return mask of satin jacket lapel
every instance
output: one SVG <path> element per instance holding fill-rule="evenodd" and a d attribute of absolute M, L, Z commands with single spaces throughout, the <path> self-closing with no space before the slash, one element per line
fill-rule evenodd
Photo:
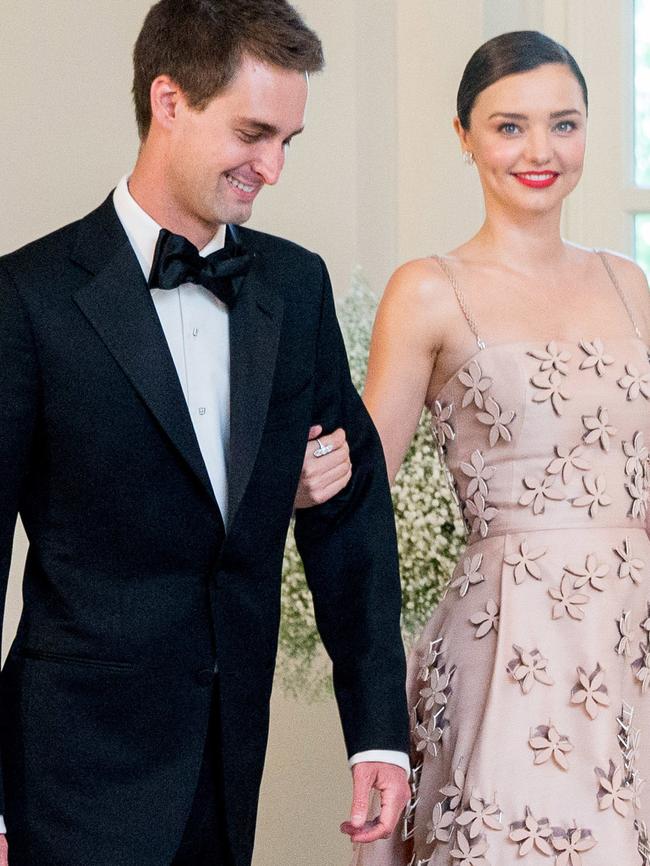
<path fill-rule="evenodd" d="M 250 478 L 258 452 L 267 412 L 276 362 L 283 311 L 283 300 L 266 281 L 264 263 L 259 255 L 255 255 L 250 271 L 245 277 L 239 278 L 237 301 L 230 315 L 231 425 L 229 477 L 229 524 L 233 522 Z"/>
<path fill-rule="evenodd" d="M 107 202 L 82 224 L 79 240 L 73 258 L 97 276 L 76 293 L 73 299 L 94 328 L 173 444 L 202 484 L 218 511 L 218 507 L 201 453 L 174 364 L 141 268 L 111 204 L 108 213 Z"/>

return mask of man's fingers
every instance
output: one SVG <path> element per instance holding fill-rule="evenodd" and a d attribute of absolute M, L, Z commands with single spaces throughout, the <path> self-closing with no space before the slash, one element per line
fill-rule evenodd
<path fill-rule="evenodd" d="M 360 835 L 371 831 L 379 822 L 379 818 L 376 818 L 371 821 L 365 821 L 361 828 L 355 826 L 349 821 L 343 822 L 340 826 L 341 833 L 342 832 L 353 837 L 356 842 L 356 837 Z"/>
<path fill-rule="evenodd" d="M 5 835 L 0 835 L 0 866 L 8 866 L 8 847 Z"/>
<path fill-rule="evenodd" d="M 346 831 L 351 838 L 351 842 L 364 844 L 376 841 L 380 839 L 386 839 L 390 837 L 392 831 L 377 818 L 373 822 L 368 822 L 361 828 L 354 828 L 350 823 L 350 832 Z"/>
<path fill-rule="evenodd" d="M 368 814 L 369 796 L 374 780 L 374 775 L 361 765 L 357 765 L 353 770 L 353 797 L 350 818 L 350 824 L 356 828 L 361 828 L 367 820 Z"/>
<path fill-rule="evenodd" d="M 406 775 L 401 767 L 380 762 L 359 763 L 353 768 L 354 778 L 354 794 L 351 820 L 341 826 L 341 830 L 349 835 L 353 843 L 367 843 L 392 836 L 401 814 L 410 797 L 410 790 Z M 367 821 L 369 786 L 379 791 L 381 804 L 379 816 L 372 821 Z M 359 808 L 355 808 L 358 800 Z"/>
<path fill-rule="evenodd" d="M 382 828 L 382 832 L 384 837 L 391 835 L 396 826 L 405 805 L 404 800 L 403 791 L 392 787 L 385 790 L 382 794 L 378 828 Z M 374 838 L 381 838 L 380 834 Z"/>

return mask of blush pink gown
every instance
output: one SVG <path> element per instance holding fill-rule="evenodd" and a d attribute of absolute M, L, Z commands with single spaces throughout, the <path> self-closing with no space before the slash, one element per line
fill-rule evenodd
<path fill-rule="evenodd" d="M 650 786 L 643 783 L 650 775 L 650 545 L 645 522 L 650 480 L 650 366 L 648 348 L 633 321 L 629 337 L 510 342 L 481 347 L 440 390 L 432 412 L 437 440 L 464 511 L 470 538 L 443 598 L 410 656 L 407 687 L 412 720 L 412 801 L 393 838 L 356 849 L 353 866 L 542 866 L 639 866 L 650 863 Z M 450 275 L 464 310 L 467 305 Z"/>

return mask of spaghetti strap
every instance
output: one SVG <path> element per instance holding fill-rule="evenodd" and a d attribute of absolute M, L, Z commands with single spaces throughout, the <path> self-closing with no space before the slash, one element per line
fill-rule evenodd
<path fill-rule="evenodd" d="M 437 263 L 449 281 L 452 287 L 458 303 L 472 333 L 476 340 L 479 350 L 486 349 L 486 342 L 480 337 L 476 323 L 454 274 L 441 256 L 435 254 L 431 256 Z"/>
<path fill-rule="evenodd" d="M 605 253 L 601 250 L 594 250 L 600 258 L 610 279 L 614 286 L 626 310 L 638 338 L 643 339 L 641 332 L 636 321 L 630 305 L 621 285 L 618 280 Z"/>

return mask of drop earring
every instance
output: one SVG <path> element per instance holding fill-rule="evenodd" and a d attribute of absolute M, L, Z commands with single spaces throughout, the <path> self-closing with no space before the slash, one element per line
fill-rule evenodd
<path fill-rule="evenodd" d="M 470 151 L 463 151 L 463 160 L 466 166 L 470 167 L 474 166 L 475 162 L 473 153 Z"/>

